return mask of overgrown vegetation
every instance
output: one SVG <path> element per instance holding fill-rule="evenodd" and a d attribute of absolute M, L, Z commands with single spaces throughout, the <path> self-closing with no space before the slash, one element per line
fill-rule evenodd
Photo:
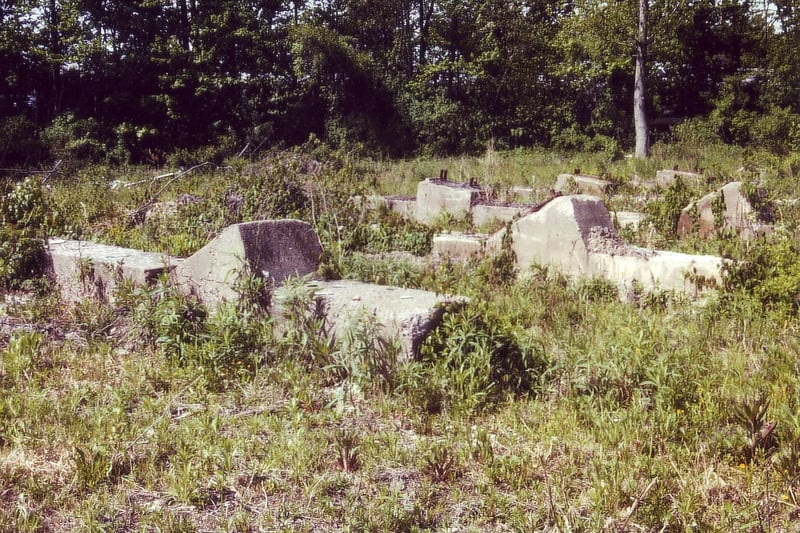
<path fill-rule="evenodd" d="M 142 179 L 145 170 L 82 169 L 71 179 L 41 184 L 41 177 L 4 185 L 1 212 L 12 255 L 2 255 L 4 301 L 0 306 L 0 525 L 2 531 L 231 531 L 646 530 L 792 530 L 800 507 L 800 405 L 797 244 L 798 216 L 786 193 L 793 161 L 727 150 L 655 145 L 656 160 L 642 163 L 582 154 L 570 159 L 542 152 L 489 152 L 483 158 L 375 163 L 312 144 L 258 161 L 230 160 L 170 178 Z M 696 251 L 722 251 L 736 260 L 720 290 L 699 303 L 667 293 L 620 303 L 616 287 L 600 279 L 570 280 L 551 267 L 515 265 L 508 241 L 495 258 L 459 262 L 423 260 L 435 231 L 349 200 L 379 189 L 397 192 L 411 188 L 425 169 L 447 168 L 505 192 L 515 185 L 535 185 L 543 198 L 558 172 L 578 166 L 623 184 L 608 201 L 616 210 L 633 209 L 657 199 L 654 222 L 630 237 Z M 399 347 L 370 316 L 355 317 L 349 332 L 332 334 L 307 279 L 292 279 L 278 298 L 255 272 L 240 273 L 238 302 L 212 311 L 162 281 L 146 289 L 121 284 L 113 305 L 88 302 L 68 307 L 51 293 L 17 291 L 28 268 L 22 260 L 47 234 L 84 237 L 175 253 L 190 253 L 230 223 L 261 217 L 300 217 L 315 225 L 326 249 L 328 274 L 466 295 L 471 302 L 448 313 L 414 360 L 403 360 Z M 775 203 L 776 232 L 745 244 L 726 234 L 707 241 L 678 241 L 671 232 L 674 212 L 684 200 L 681 190 L 640 193 L 626 184 L 630 176 L 675 166 L 712 169 L 716 177 L 734 177 L 744 161 Z M 174 199 L 175 208 L 146 216 L 145 206 Z M 404 180 L 386 180 L 394 167 Z"/>

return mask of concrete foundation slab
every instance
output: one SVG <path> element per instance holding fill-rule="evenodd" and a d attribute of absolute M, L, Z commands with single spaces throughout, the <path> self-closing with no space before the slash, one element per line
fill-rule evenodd
<path fill-rule="evenodd" d="M 618 229 L 627 228 L 637 231 L 640 225 L 646 217 L 643 213 L 624 211 L 615 211 L 612 217 L 615 222 Z"/>
<path fill-rule="evenodd" d="M 64 301 L 73 303 L 89 298 L 113 303 L 115 290 L 123 279 L 139 286 L 145 286 L 155 281 L 161 274 L 174 268 L 181 260 L 164 254 L 150 253 L 121 247 L 76 240 L 49 239 L 46 256 L 47 260 L 46 270 L 57 285 Z"/>
<path fill-rule="evenodd" d="M 417 206 L 417 202 L 414 198 L 394 197 L 385 197 L 385 204 L 388 209 L 408 219 L 414 219 L 416 216 Z"/>
<path fill-rule="evenodd" d="M 488 204 L 477 204 L 472 206 L 470 211 L 473 225 L 479 226 L 494 222 L 506 222 L 510 221 L 526 212 L 529 209 L 523 206 L 490 205 Z"/>
<path fill-rule="evenodd" d="M 656 179 L 655 181 L 658 186 L 666 188 L 672 185 L 679 177 L 686 185 L 693 186 L 700 186 L 706 184 L 706 179 L 703 175 L 692 172 L 673 170 L 659 170 L 656 174 Z"/>
<path fill-rule="evenodd" d="M 347 280 L 326 282 L 312 282 L 316 289 L 316 297 L 321 299 L 329 330 L 340 338 L 360 320 L 366 319 L 381 325 L 384 337 L 388 339 L 395 338 L 399 340 L 401 345 L 401 357 L 407 360 L 417 355 L 421 344 L 434 327 L 439 324 L 447 309 L 467 303 L 466 298 L 446 296 L 427 291 L 377 285 Z M 274 299 L 278 310 L 283 296 L 280 288 L 275 291 Z"/>
<path fill-rule="evenodd" d="M 420 222 L 428 224 L 434 221 L 444 211 L 456 217 L 466 216 L 481 193 L 481 189 L 467 184 L 461 184 L 438 179 L 426 179 L 418 184 L 416 200 L 416 219 Z"/>
<path fill-rule="evenodd" d="M 605 195 L 610 186 L 610 182 L 593 176 L 589 176 L 568 174 L 562 174 L 557 177 L 557 180 L 553 188 L 556 192 L 560 192 L 564 194 L 585 194 L 595 196 L 601 196 Z"/>
<path fill-rule="evenodd" d="M 740 237 L 747 240 L 771 231 L 771 226 L 759 220 L 757 214 L 743 192 L 741 182 L 730 182 L 717 191 L 710 193 L 682 210 L 678 224 L 678 234 L 683 237 L 696 233 L 702 237 L 709 237 L 714 235 L 718 229 L 733 230 L 738 233 Z"/>
<path fill-rule="evenodd" d="M 432 252 L 434 256 L 456 260 L 467 260 L 480 257 L 486 253 L 488 235 L 484 234 L 453 232 L 453 233 L 434 235 Z"/>
<path fill-rule="evenodd" d="M 535 213 L 530 214 L 511 224 L 512 246 L 523 273 L 531 263 L 555 266 L 572 277 L 602 277 L 615 283 L 622 288 L 638 283 L 644 290 L 670 290 L 695 294 L 709 287 L 709 281 L 720 283 L 723 259 L 712 256 L 698 256 L 653 250 L 631 246 L 622 241 L 617 233 L 608 210 L 600 199 L 586 195 L 557 197 Z M 490 245 L 502 239 L 504 230 L 489 238 Z"/>
<path fill-rule="evenodd" d="M 237 298 L 234 288 L 241 270 L 245 267 L 255 274 L 267 277 L 273 285 L 279 285 L 288 277 L 298 275 L 302 276 L 315 272 L 319 266 L 319 259 L 322 249 L 318 236 L 309 223 L 296 220 L 274 220 L 249 222 L 230 226 L 203 248 L 177 266 L 173 273 L 173 279 L 181 291 L 196 295 L 203 303 L 212 304 Z"/>

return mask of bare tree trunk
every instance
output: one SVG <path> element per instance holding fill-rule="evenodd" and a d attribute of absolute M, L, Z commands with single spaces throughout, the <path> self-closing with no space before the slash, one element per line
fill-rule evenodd
<path fill-rule="evenodd" d="M 647 158 L 649 149 L 648 136 L 648 127 L 645 106 L 645 73 L 647 50 L 647 35 L 646 31 L 648 0 L 639 0 L 639 10 L 638 31 L 636 47 L 635 81 L 634 92 L 634 110 L 635 144 L 635 158 Z"/>
<path fill-rule="evenodd" d="M 419 0 L 419 12 L 418 16 L 419 20 L 419 54 L 418 65 L 424 65 L 427 63 L 427 59 L 429 32 L 429 23 L 434 10 L 434 0 L 427 0 L 427 4 L 425 0 Z"/>

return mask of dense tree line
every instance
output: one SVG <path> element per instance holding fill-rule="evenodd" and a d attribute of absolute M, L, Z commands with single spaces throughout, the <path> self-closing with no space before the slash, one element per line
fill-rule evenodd
<path fill-rule="evenodd" d="M 451 153 L 482 149 L 489 141 L 500 147 L 542 145 L 565 149 L 629 149 L 633 144 L 633 91 L 639 2 L 588 0 L 282 0 L 0 0 L 0 166 L 31 165 L 64 157 L 124 162 L 163 163 L 167 154 L 188 153 L 208 146 L 209 155 L 237 153 L 302 142 L 312 135 L 331 143 L 392 155 L 420 152 Z M 793 0 L 650 0 L 647 24 L 646 105 L 652 138 L 665 135 L 680 120 L 679 133 L 728 142 L 761 144 L 776 151 L 794 150 L 800 143 L 800 5 Z"/>

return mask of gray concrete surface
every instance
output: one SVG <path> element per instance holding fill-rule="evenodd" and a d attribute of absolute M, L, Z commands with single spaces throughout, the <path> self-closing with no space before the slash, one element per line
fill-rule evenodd
<path fill-rule="evenodd" d="M 717 191 L 710 193 L 683 209 L 678 222 L 678 234 L 683 237 L 696 233 L 702 237 L 712 237 L 718 229 L 733 230 L 742 238 L 747 240 L 771 231 L 771 226 L 759 220 L 750 202 L 742 192 L 742 182 L 730 182 Z"/>
<path fill-rule="evenodd" d="M 674 183 L 679 177 L 686 185 L 693 186 L 701 186 L 706 184 L 706 178 L 702 175 L 697 173 L 684 171 L 672 170 L 660 170 L 656 172 L 655 183 L 661 187 L 668 187 Z"/>
<path fill-rule="evenodd" d="M 399 340 L 401 348 L 401 358 L 408 359 L 415 356 L 425 338 L 440 321 L 448 308 L 462 306 L 468 301 L 464 298 L 440 295 L 433 292 L 372 284 L 348 280 L 316 281 L 312 283 L 316 290 L 316 297 L 322 301 L 327 324 L 330 331 L 340 338 L 361 319 L 366 319 L 381 326 L 382 334 L 387 340 L 394 338 Z M 274 299 L 278 314 L 285 294 L 280 287 L 275 293 Z"/>
<path fill-rule="evenodd" d="M 553 189 L 557 192 L 565 194 L 585 194 L 595 196 L 604 196 L 610 187 L 610 182 L 597 177 L 591 176 L 567 174 L 560 174 L 557 179 Z"/>
<path fill-rule="evenodd" d="M 319 259 L 322 249 L 318 236 L 309 223 L 296 220 L 251 221 L 230 226 L 200 250 L 177 266 L 173 272 L 173 279 L 181 291 L 195 295 L 202 301 L 213 305 L 221 301 L 236 299 L 235 285 L 240 271 L 245 268 L 257 275 L 266 277 L 274 285 L 280 285 L 288 276 L 303 275 L 315 272 L 319 266 Z"/>
<path fill-rule="evenodd" d="M 121 281 L 126 280 L 140 286 L 145 286 L 155 281 L 159 275 L 175 267 L 182 260 L 165 255 L 84 241 L 59 239 L 52 238 L 48 241 L 46 270 L 59 289 L 63 300 L 67 302 L 76 302 L 89 298 L 113 302 L 115 291 Z"/>
<path fill-rule="evenodd" d="M 617 211 L 612 213 L 612 217 L 615 222 L 615 226 L 619 229 L 625 228 L 629 228 L 633 230 L 638 230 L 640 226 L 647 216 L 642 213 L 626 211 Z"/>
<path fill-rule="evenodd" d="M 510 221 L 526 212 L 530 206 L 513 206 L 501 205 L 479 204 L 481 203 L 472 206 L 470 211 L 473 225 L 477 227 L 491 223 L 501 222 L 506 222 Z"/>
<path fill-rule="evenodd" d="M 485 234 L 454 232 L 445 234 L 441 234 L 434 236 L 433 241 L 432 254 L 437 257 L 455 260 L 467 260 L 481 257 L 487 252 L 486 245 L 489 236 Z"/>
<path fill-rule="evenodd" d="M 436 179 L 425 179 L 418 184 L 416 200 L 416 221 L 428 224 L 436 220 L 444 210 L 455 217 L 466 216 L 476 202 L 481 192 L 480 188 L 468 185 Z"/>
<path fill-rule="evenodd" d="M 636 285 L 646 290 L 668 290 L 696 294 L 705 288 L 705 282 L 720 283 L 723 260 L 718 257 L 672 253 L 635 247 L 623 242 L 618 235 L 606 206 L 600 199 L 587 195 L 575 195 L 556 198 L 539 210 L 511 223 L 512 246 L 522 273 L 533 263 L 555 266 L 567 275 L 575 277 L 602 277 L 618 285 L 622 292 Z M 496 247 L 506 231 L 502 230 L 489 238 L 488 248 Z"/>

